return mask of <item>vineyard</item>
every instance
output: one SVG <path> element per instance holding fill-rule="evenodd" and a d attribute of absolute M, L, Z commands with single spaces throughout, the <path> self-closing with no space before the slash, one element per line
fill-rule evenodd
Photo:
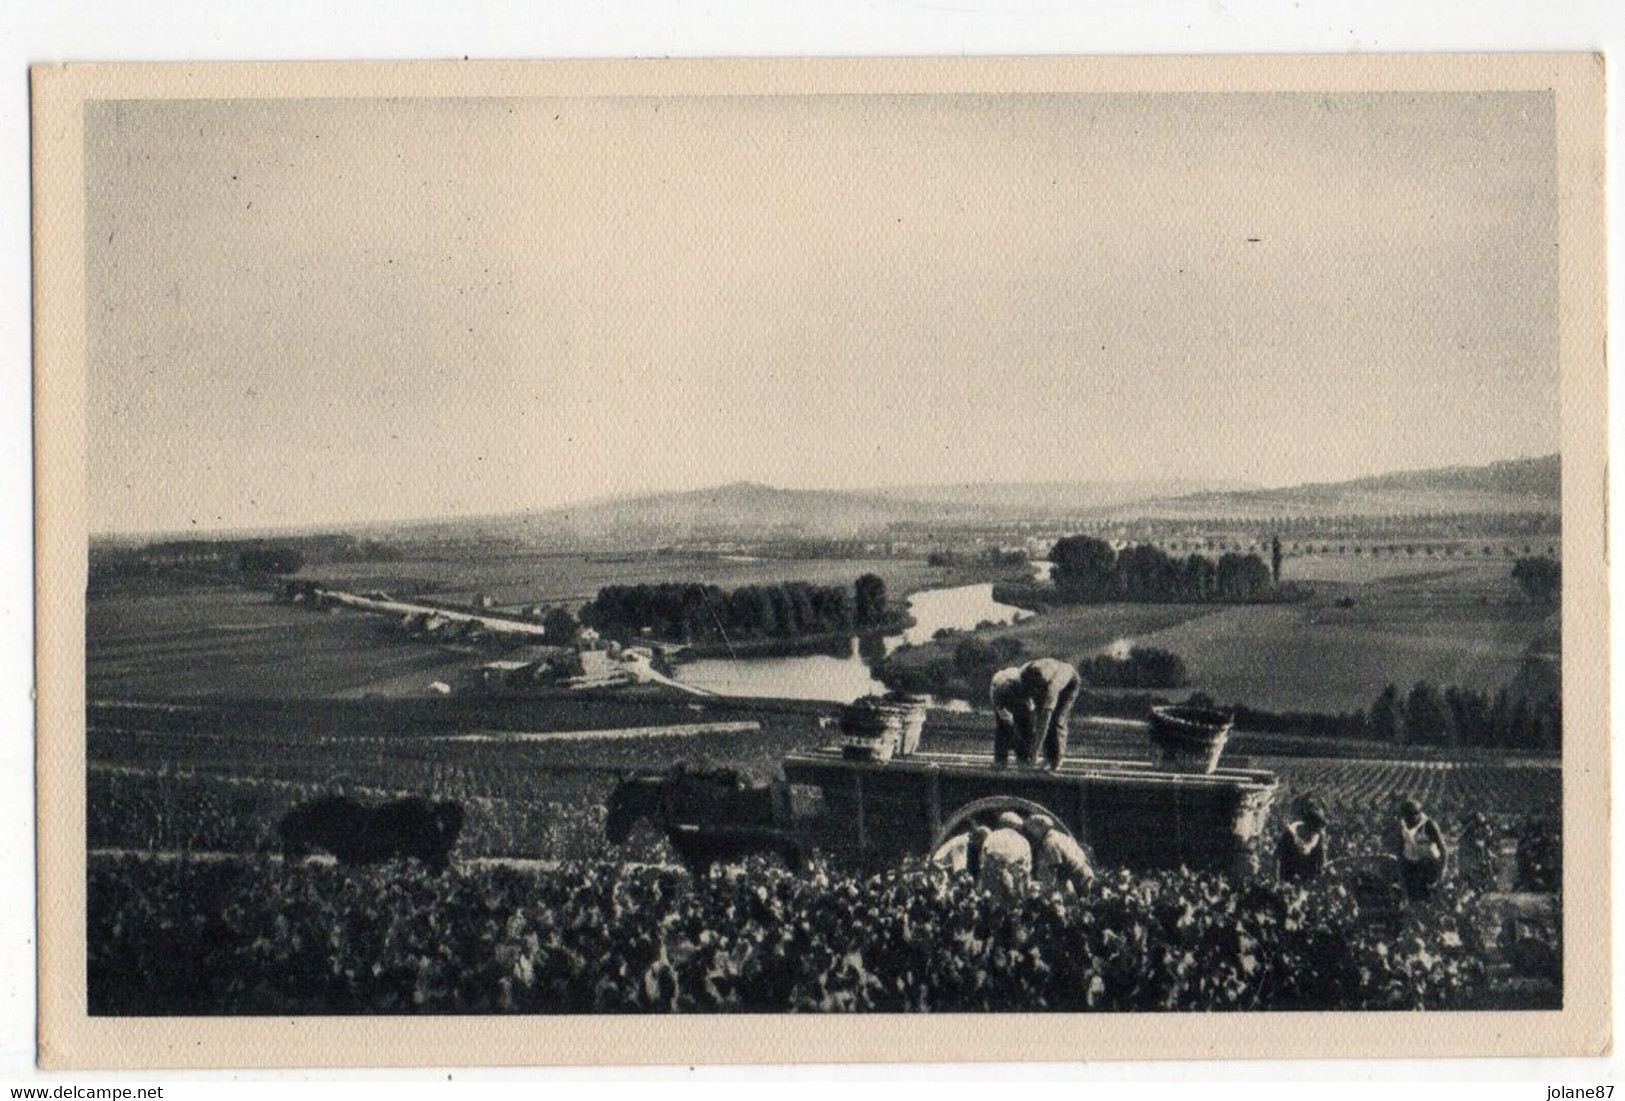
<path fill-rule="evenodd" d="M 1522 1007 L 1559 1003 L 1560 771 L 1553 760 L 1376 760 L 1252 757 L 1282 778 L 1267 836 L 1275 835 L 1294 796 L 1313 791 L 1330 810 L 1334 867 L 1368 864 L 1387 851 L 1383 829 L 1398 798 L 1418 797 L 1457 846 L 1449 887 L 1427 905 L 1395 913 L 1373 911 L 1369 886 L 1339 873 L 1303 889 L 1263 875 L 1252 882 L 1189 872 L 1134 873 L 1107 868 L 1085 895 L 1036 890 L 1004 906 L 968 882 L 910 863 L 877 876 L 820 863 L 801 876 L 758 862 L 690 883 L 661 834 L 641 826 L 622 846 L 604 840 L 604 798 L 624 771 L 682 759 L 711 761 L 766 780 L 788 750 L 822 741 L 816 707 L 626 699 L 589 706 L 571 701 L 465 714 L 401 714 L 367 723 L 348 710 L 92 707 L 86 817 L 89 864 L 89 992 L 94 1013 L 515 1012 Z M 361 869 L 282 861 L 273 843 L 275 821 L 293 804 L 334 790 L 371 799 L 418 793 L 462 801 L 468 816 L 448 873 L 434 877 L 412 862 Z M 1128 726 L 1079 724 L 1088 753 L 1144 754 L 1143 734 Z M 932 716 L 942 747 L 964 748 L 986 739 L 975 716 Z"/>
<path fill-rule="evenodd" d="M 800 876 L 758 864 L 695 884 L 674 870 L 602 863 L 574 864 L 549 871 L 481 867 L 425 878 L 397 868 L 366 872 L 255 861 L 174 863 L 126 858 L 93 863 L 90 875 L 90 990 L 92 1013 L 689 1012 L 1415 1008 L 1482 1004 L 1486 978 L 1472 927 L 1454 919 L 1467 896 L 1440 903 L 1435 914 L 1388 937 L 1363 928 L 1349 894 L 1339 887 L 1309 892 L 1268 881 L 1245 887 L 1187 873 L 1113 877 L 1086 896 L 1033 894 L 1012 904 L 998 903 L 967 880 L 914 867 L 863 880 L 822 869 Z"/>

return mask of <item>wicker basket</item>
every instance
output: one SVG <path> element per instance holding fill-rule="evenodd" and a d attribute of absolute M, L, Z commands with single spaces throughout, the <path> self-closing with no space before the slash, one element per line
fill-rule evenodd
<path fill-rule="evenodd" d="M 1190 706 L 1153 707 L 1149 731 L 1153 746 L 1157 749 L 1159 762 L 1165 768 L 1178 772 L 1210 774 L 1216 770 L 1232 727 L 1233 716 L 1213 709 Z"/>
<path fill-rule="evenodd" d="M 889 761 L 898 749 L 902 741 L 903 709 L 883 704 L 876 700 L 865 698 L 843 708 L 840 721 L 841 738 L 840 743 L 844 758 L 857 760 Z"/>
<path fill-rule="evenodd" d="M 880 706 L 885 713 L 897 715 L 900 725 L 900 736 L 896 755 L 907 756 L 914 754 L 918 750 L 926 717 L 926 707 L 929 697 L 916 695 L 893 694 L 888 696 Z"/>

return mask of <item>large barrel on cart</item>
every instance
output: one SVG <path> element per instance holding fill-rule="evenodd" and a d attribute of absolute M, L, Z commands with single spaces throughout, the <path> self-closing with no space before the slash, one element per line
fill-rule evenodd
<path fill-rule="evenodd" d="M 1006 808 L 1028 813 L 1044 810 L 1090 847 L 1101 867 L 1190 868 L 1248 874 L 1258 870 L 1265 819 L 1279 782 L 1273 773 L 1251 769 L 1210 767 L 1211 771 L 1172 770 L 1165 763 L 1080 758 L 1067 760 L 1058 771 L 994 767 L 989 755 L 920 752 L 887 760 L 852 759 L 839 746 L 793 752 L 782 762 L 785 779 L 794 786 L 819 790 L 809 828 L 813 844 L 839 862 L 862 867 L 881 867 L 910 855 L 927 855 L 955 833 Z"/>

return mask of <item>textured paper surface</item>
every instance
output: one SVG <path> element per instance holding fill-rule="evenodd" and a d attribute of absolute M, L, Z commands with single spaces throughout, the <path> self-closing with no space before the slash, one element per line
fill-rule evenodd
<path fill-rule="evenodd" d="M 1610 1048 L 1609 835 L 1583 825 L 1608 821 L 1607 610 L 1603 532 L 1606 455 L 1604 422 L 1602 60 L 1589 54 L 1439 57 L 505 63 L 40 67 L 34 71 L 39 745 L 40 1059 L 48 1067 L 330 1066 L 748 1062 L 1348 1057 L 1601 1054 Z M 1560 239 L 1559 286 L 1563 445 L 1564 644 L 1565 1008 L 1558 1013 L 1310 1014 L 869 1017 L 200 1019 L 90 1019 L 84 1012 L 84 593 L 87 527 L 87 421 L 85 249 L 84 105 L 100 100 L 547 96 L 796 96 L 810 94 L 1035 94 L 1093 92 L 1552 91 L 1555 97 Z"/>

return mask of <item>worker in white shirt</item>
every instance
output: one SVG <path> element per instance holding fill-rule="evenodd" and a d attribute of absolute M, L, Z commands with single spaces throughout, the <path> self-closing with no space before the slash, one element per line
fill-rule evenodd
<path fill-rule="evenodd" d="M 1402 886 L 1408 899 L 1415 901 L 1426 900 L 1442 879 L 1445 863 L 1446 847 L 1442 832 L 1434 821 L 1424 814 L 1419 803 L 1413 798 L 1406 798 L 1400 805 L 1394 842 L 1400 864 Z"/>
<path fill-rule="evenodd" d="M 935 867 L 952 872 L 964 872 L 975 878 L 979 875 L 981 851 L 986 839 L 992 831 L 986 825 L 977 825 L 971 829 L 954 835 L 944 842 L 932 855 L 931 862 Z"/>
<path fill-rule="evenodd" d="M 1017 812 L 1005 811 L 998 817 L 996 825 L 983 841 L 977 880 L 978 886 L 991 892 L 1002 901 L 1011 901 L 1024 894 L 1031 877 L 1033 862 L 1032 847 L 1023 831 L 1023 819 Z"/>

